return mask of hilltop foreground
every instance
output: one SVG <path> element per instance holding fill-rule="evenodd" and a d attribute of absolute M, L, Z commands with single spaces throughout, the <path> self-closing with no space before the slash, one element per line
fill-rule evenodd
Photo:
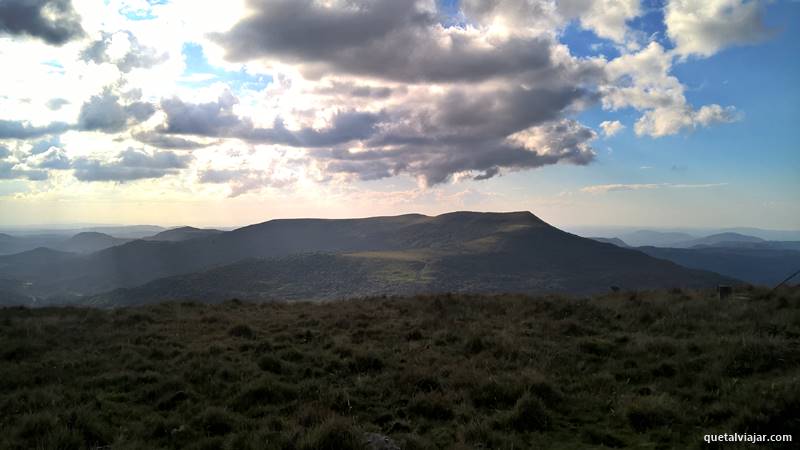
<path fill-rule="evenodd" d="M 365 440 L 387 437 L 400 448 L 708 448 L 702 436 L 713 433 L 789 434 L 800 429 L 800 288 L 786 288 L 774 292 L 752 289 L 723 302 L 707 291 L 627 292 L 592 298 L 446 295 L 410 298 L 377 298 L 325 303 L 277 303 L 255 304 L 231 301 L 215 305 L 175 303 L 113 309 L 0 309 L 0 439 L 1 448 L 218 448 L 343 449 L 364 448 Z M 792 444 L 774 444 L 774 448 L 791 448 Z"/>

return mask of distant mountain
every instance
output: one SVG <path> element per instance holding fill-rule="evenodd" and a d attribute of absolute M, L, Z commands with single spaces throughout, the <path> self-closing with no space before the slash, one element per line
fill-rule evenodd
<path fill-rule="evenodd" d="M 634 232 L 621 235 L 618 237 L 630 245 L 636 247 L 643 246 L 670 247 L 677 243 L 689 241 L 697 238 L 690 234 L 682 232 L 664 232 L 648 230 L 639 230 Z"/>
<path fill-rule="evenodd" d="M 780 282 L 789 275 L 800 268 L 800 251 L 766 248 L 697 247 L 685 249 L 670 248 L 639 247 L 638 250 L 657 258 L 668 260 L 689 268 L 711 271 L 758 285 L 774 285 Z"/>
<path fill-rule="evenodd" d="M 737 246 L 739 244 L 745 243 L 749 244 L 756 243 L 763 243 L 767 241 L 757 237 L 730 232 L 726 232 L 681 242 L 674 243 L 670 247 L 679 248 L 706 247 L 710 246 L 717 247 Z"/>
<path fill-rule="evenodd" d="M 670 262 L 652 258 L 640 252 L 575 236 L 546 224 L 531 213 L 482 213 L 460 212 L 433 217 L 414 215 L 337 220 L 308 219 L 276 220 L 210 236 L 177 242 L 139 240 L 88 255 L 71 257 L 67 262 L 17 266 L 11 273 L 31 284 L 31 292 L 37 296 L 84 295 L 91 303 L 101 305 L 136 304 L 165 299 L 192 298 L 213 301 L 234 297 L 254 299 L 320 299 L 382 294 L 404 294 L 422 292 L 556 292 L 587 293 L 608 290 L 611 285 L 632 289 L 683 286 L 697 287 L 737 281 L 709 272 L 690 270 Z M 7 276 L 7 269 L 0 268 L 0 276 Z"/>
<path fill-rule="evenodd" d="M 95 232 L 83 232 L 76 235 L 61 243 L 54 246 L 55 249 L 67 252 L 82 253 L 91 253 L 130 242 L 130 239 L 124 239 L 116 238 L 107 234 Z"/>
<path fill-rule="evenodd" d="M 214 229 L 202 229 L 186 226 L 161 232 L 153 236 L 145 238 L 145 240 L 158 241 L 165 241 L 176 242 L 199 238 L 203 237 L 207 237 L 223 233 L 223 231 Z"/>
<path fill-rule="evenodd" d="M 19 253 L 35 249 L 41 247 L 55 247 L 64 242 L 67 238 L 66 236 L 52 235 L 37 235 L 15 236 L 3 234 L 0 237 L 0 255 L 7 255 Z"/>
<path fill-rule="evenodd" d="M 620 247 L 626 248 L 630 248 L 630 246 L 622 240 L 618 238 L 591 237 L 589 239 L 599 242 L 611 244 Z"/>

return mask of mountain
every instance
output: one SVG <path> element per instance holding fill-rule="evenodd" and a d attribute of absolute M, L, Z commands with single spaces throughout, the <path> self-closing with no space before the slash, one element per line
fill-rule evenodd
<path fill-rule="evenodd" d="M 164 231 L 152 236 L 145 238 L 145 240 L 158 241 L 165 241 L 176 242 L 211 236 L 223 233 L 223 231 L 212 229 L 201 229 L 188 226 L 177 228 Z"/>
<path fill-rule="evenodd" d="M 166 299 L 187 298 L 217 301 L 232 297 L 255 299 L 321 299 L 373 295 L 394 295 L 427 292 L 556 292 L 588 293 L 607 290 L 613 285 L 629 288 L 710 286 L 720 282 L 731 283 L 736 280 L 706 272 L 690 270 L 631 250 L 589 240 L 558 230 L 529 213 L 472 213 L 466 212 L 431 217 L 419 215 L 338 220 L 305 219 L 276 220 L 209 237 L 180 242 L 136 241 L 69 262 L 69 271 L 54 271 L 60 282 L 43 285 L 52 293 L 62 290 L 86 293 L 94 305 L 137 304 Z"/>
<path fill-rule="evenodd" d="M 35 249 L 41 247 L 56 247 L 65 241 L 68 237 L 64 236 L 47 234 L 36 235 L 14 236 L 6 234 L 0 234 L 0 255 L 7 255 L 19 253 Z"/>
<path fill-rule="evenodd" d="M 743 244 L 763 243 L 767 241 L 757 237 L 731 232 L 726 232 L 681 242 L 673 243 L 670 247 L 679 248 L 706 247 L 724 247 L 735 246 Z"/>
<path fill-rule="evenodd" d="M 764 248 L 697 247 L 685 249 L 648 247 L 639 247 L 638 250 L 657 258 L 668 260 L 689 268 L 711 271 L 758 285 L 775 285 L 800 268 L 800 251 Z"/>
<path fill-rule="evenodd" d="M 107 234 L 96 232 L 82 232 L 61 243 L 54 246 L 55 249 L 67 252 L 82 253 L 93 253 L 108 248 L 124 244 L 131 241 L 127 239 L 116 238 Z"/>
<path fill-rule="evenodd" d="M 575 236 L 548 225 L 529 212 L 507 213 L 458 212 L 432 217 L 415 214 L 401 216 L 335 220 L 315 219 L 275 220 L 213 235 L 177 242 L 137 240 L 88 255 L 69 256 L 67 261 L 40 260 L 12 268 L 0 266 L 0 277 L 12 275 L 30 284 L 32 296 L 82 295 L 98 304 L 114 303 L 115 296 L 124 304 L 133 304 L 150 299 L 190 296 L 220 299 L 234 295 L 246 298 L 336 298 L 363 295 L 445 291 L 468 292 L 565 292 L 584 293 L 604 291 L 613 285 L 631 289 L 682 286 L 710 286 L 720 282 L 730 283 L 736 280 L 707 272 L 692 270 L 635 251 Z"/>
<path fill-rule="evenodd" d="M 638 231 L 617 236 L 622 240 L 632 246 L 637 247 L 642 246 L 671 247 L 677 243 L 688 241 L 695 239 L 696 237 L 690 234 L 682 232 L 666 232 L 647 230 L 636 230 Z"/>
<path fill-rule="evenodd" d="M 591 237 L 589 239 L 599 242 L 611 244 L 620 247 L 626 248 L 630 248 L 630 246 L 622 240 L 618 238 Z"/>

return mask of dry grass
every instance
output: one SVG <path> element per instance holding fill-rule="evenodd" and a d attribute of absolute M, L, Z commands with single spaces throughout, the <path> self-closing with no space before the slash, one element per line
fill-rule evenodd
<path fill-rule="evenodd" d="M 707 292 L 627 292 L 590 299 L 447 295 L 398 299 L 374 298 L 330 303 L 250 304 L 232 301 L 218 306 L 178 303 L 110 311 L 83 309 L 0 309 L 0 436 L 1 448 L 270 448 L 293 449 L 360 448 L 368 431 L 388 436 L 403 448 L 703 448 L 702 434 L 721 432 L 789 433 L 800 428 L 800 289 L 771 292 L 752 289 L 745 297 L 722 303 Z"/>

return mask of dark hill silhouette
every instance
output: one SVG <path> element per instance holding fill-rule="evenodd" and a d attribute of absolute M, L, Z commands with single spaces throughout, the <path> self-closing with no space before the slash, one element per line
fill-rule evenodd
<path fill-rule="evenodd" d="M 432 217 L 417 214 L 359 219 L 303 219 L 275 220 L 211 236 L 177 242 L 146 241 L 140 240 L 71 259 L 68 264 L 56 263 L 19 268 L 16 273 L 32 283 L 38 296 L 69 292 L 89 295 L 120 288 L 130 288 L 162 278 L 201 272 L 211 274 L 199 286 L 209 288 L 211 280 L 221 289 L 235 287 L 227 281 L 249 279 L 251 284 L 274 279 L 272 286 L 285 285 L 287 292 L 304 282 L 316 291 L 315 299 L 328 296 L 316 275 L 337 276 L 350 280 L 353 292 L 342 296 L 352 296 L 356 292 L 370 292 L 387 280 L 400 280 L 403 290 L 426 289 L 539 292 L 546 291 L 583 292 L 609 289 L 610 284 L 633 288 L 675 286 L 707 286 L 730 279 L 712 273 L 689 270 L 672 263 L 655 259 L 638 252 L 578 237 L 552 227 L 529 212 L 501 213 L 458 212 Z M 249 258 L 258 258 L 256 275 L 234 276 L 238 263 Z M 362 283 L 354 279 L 337 266 L 344 261 L 370 273 Z M 317 275 L 304 267 L 321 267 Z M 282 265 L 297 267 L 296 271 L 285 271 Z M 324 257 L 304 254 L 329 254 Z"/>
<path fill-rule="evenodd" d="M 185 226 L 164 231 L 152 236 L 145 238 L 145 240 L 158 241 L 165 241 L 176 242 L 211 236 L 223 233 L 223 231 L 212 229 L 201 229 L 189 226 Z"/>

